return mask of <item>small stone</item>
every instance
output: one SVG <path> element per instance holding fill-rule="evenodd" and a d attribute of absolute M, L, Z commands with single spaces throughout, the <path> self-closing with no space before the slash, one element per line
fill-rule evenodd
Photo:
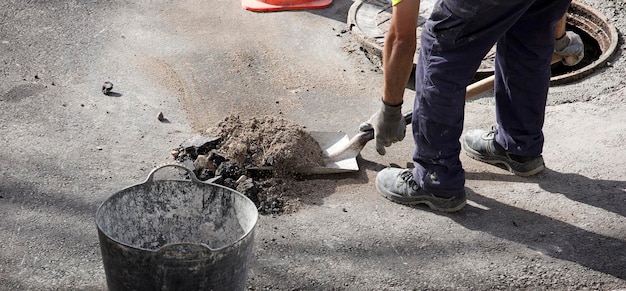
<path fill-rule="evenodd" d="M 164 114 L 161 112 L 160 111 L 157 117 L 158 120 L 162 122 L 165 120 Z"/>
<path fill-rule="evenodd" d="M 96 149 L 99 150 L 103 150 L 103 148 L 99 146 L 97 146 Z"/>
<path fill-rule="evenodd" d="M 235 190 L 243 194 L 247 197 L 251 199 L 255 204 L 259 202 L 258 195 L 260 191 L 259 187 L 256 184 L 253 179 L 249 178 L 248 178 L 236 184 L 236 186 Z"/>
<path fill-rule="evenodd" d="M 245 173 L 245 169 L 241 166 L 241 164 L 230 161 L 227 161 L 223 162 L 218 166 L 216 170 L 215 175 L 219 176 L 223 176 L 224 178 L 237 179 Z"/>
<path fill-rule="evenodd" d="M 241 176 L 237 179 L 235 183 L 239 184 L 243 182 L 249 178 L 245 175 L 243 175 Z"/>
<path fill-rule="evenodd" d="M 208 159 L 215 165 L 218 165 L 227 160 L 227 158 L 217 152 L 212 150 L 213 151 L 210 151 L 208 155 Z"/>
<path fill-rule="evenodd" d="M 205 169 L 212 170 L 216 170 L 216 168 L 214 164 L 209 160 L 208 156 L 204 155 L 198 155 L 194 162 L 194 167 L 196 171 L 199 171 Z"/>
<path fill-rule="evenodd" d="M 194 158 L 193 153 L 197 152 L 199 154 L 208 154 L 212 149 L 216 149 L 221 141 L 220 137 L 209 137 L 197 135 L 182 143 L 181 146 L 184 150 Z"/>
<path fill-rule="evenodd" d="M 272 155 L 268 155 L 265 159 L 263 165 L 266 166 L 273 166 L 274 164 L 274 156 Z"/>
<path fill-rule="evenodd" d="M 208 170 L 209 169 L 205 169 L 198 171 L 194 171 L 194 172 L 199 180 L 204 181 L 206 181 L 210 179 L 214 179 L 210 182 L 215 183 L 219 183 L 220 177 L 215 177 L 214 171 Z"/>
<path fill-rule="evenodd" d="M 103 94 L 108 95 L 111 91 L 113 88 L 113 84 L 111 82 L 107 81 L 102 85 L 102 90 Z"/>
<path fill-rule="evenodd" d="M 178 149 L 174 149 L 170 152 L 173 157 L 176 158 L 179 156 L 180 152 L 180 150 Z"/>

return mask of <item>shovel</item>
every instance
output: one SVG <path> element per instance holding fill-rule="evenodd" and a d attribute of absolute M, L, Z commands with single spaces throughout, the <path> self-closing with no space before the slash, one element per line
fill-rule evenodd
<path fill-rule="evenodd" d="M 323 152 L 324 166 L 312 168 L 308 174 L 329 174 L 354 172 L 359 170 L 358 164 L 356 158 L 368 142 L 374 138 L 374 134 L 373 130 L 367 130 L 359 133 L 350 139 L 345 133 L 335 132 L 310 132 L 311 136 L 318 142 Z M 493 75 L 471 84 L 466 89 L 466 94 L 465 99 L 468 100 L 477 96 L 489 90 L 493 89 L 495 77 Z M 412 112 L 403 114 L 404 120 L 407 125 L 411 124 Z M 563 56 L 554 55 L 551 63 L 554 64 L 562 60 Z"/>
<path fill-rule="evenodd" d="M 323 155 L 324 167 L 318 167 L 312 168 L 310 174 L 330 174 L 337 173 L 354 172 L 359 170 L 358 164 L 356 158 L 368 142 L 374 139 L 374 130 L 361 131 L 350 139 L 345 133 L 337 132 L 310 132 L 310 134 L 318 143 L 323 151 Z M 412 115 L 412 111 L 403 115 L 404 120 L 407 125 L 411 123 Z"/>

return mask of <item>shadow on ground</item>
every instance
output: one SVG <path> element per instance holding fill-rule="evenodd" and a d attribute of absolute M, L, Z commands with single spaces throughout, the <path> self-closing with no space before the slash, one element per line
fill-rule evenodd
<path fill-rule="evenodd" d="M 624 240 L 591 232 L 567 223 L 526 210 L 514 207 L 484 196 L 478 192 L 468 189 L 468 198 L 482 207 L 468 205 L 456 216 L 450 216 L 462 226 L 472 230 L 481 231 L 507 240 L 524 244 L 529 248 L 558 259 L 571 261 L 594 270 L 626 280 L 626 265 L 622 262 L 626 261 L 626 244 Z M 486 173 L 466 173 L 467 180 L 495 180 L 516 183 L 536 183 L 544 190 L 554 194 L 559 193 L 573 200 L 600 208 L 624 216 L 626 212 L 626 206 L 623 202 L 626 182 L 620 181 L 590 179 L 581 175 L 561 173 L 546 169 L 541 175 L 528 179 L 515 176 Z M 615 233 L 615 237 L 622 237 L 622 233 Z"/>

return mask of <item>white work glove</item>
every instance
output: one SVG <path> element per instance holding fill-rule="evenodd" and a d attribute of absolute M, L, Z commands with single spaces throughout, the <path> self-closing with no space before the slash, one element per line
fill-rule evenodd
<path fill-rule="evenodd" d="M 391 106 L 383 103 L 381 109 L 370 117 L 371 118 L 366 122 L 360 124 L 359 129 L 361 131 L 374 130 L 374 136 L 376 144 L 376 150 L 381 155 L 385 155 L 386 151 L 385 147 L 391 146 L 391 144 L 404 139 L 406 126 L 405 121 L 401 112 L 402 107 L 401 104 L 397 106 Z"/>
<path fill-rule="evenodd" d="M 555 41 L 555 46 L 554 53 L 563 57 L 562 63 L 568 66 L 573 66 L 579 63 L 583 59 L 584 55 L 584 45 L 579 35 L 571 31 L 566 31 L 565 35 Z"/>

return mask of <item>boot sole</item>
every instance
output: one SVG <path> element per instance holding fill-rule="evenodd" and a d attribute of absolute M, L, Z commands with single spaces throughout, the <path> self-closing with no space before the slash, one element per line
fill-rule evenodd
<path fill-rule="evenodd" d="M 424 204 L 433 210 L 444 212 L 456 212 L 462 209 L 466 205 L 466 201 L 465 199 L 457 205 L 450 207 L 444 207 L 435 205 L 436 202 L 430 201 L 434 198 L 426 196 L 422 198 L 418 197 L 407 197 L 398 195 L 387 190 L 379 185 L 378 180 L 376 180 L 375 183 L 376 187 L 383 197 L 393 202 L 406 205 L 411 205 Z"/>
<path fill-rule="evenodd" d="M 501 158 L 497 156 L 485 156 L 474 150 L 468 146 L 463 142 L 463 148 L 466 152 L 467 156 L 475 160 L 486 163 L 492 165 L 508 171 L 520 176 L 525 177 L 532 176 L 537 174 L 541 172 L 545 169 L 545 165 L 542 158 L 542 164 L 539 166 L 529 170 L 523 171 L 514 169 L 522 167 L 521 164 L 511 160 L 505 158 Z M 511 165 L 511 162 L 516 163 L 521 166 L 515 167 Z"/>

